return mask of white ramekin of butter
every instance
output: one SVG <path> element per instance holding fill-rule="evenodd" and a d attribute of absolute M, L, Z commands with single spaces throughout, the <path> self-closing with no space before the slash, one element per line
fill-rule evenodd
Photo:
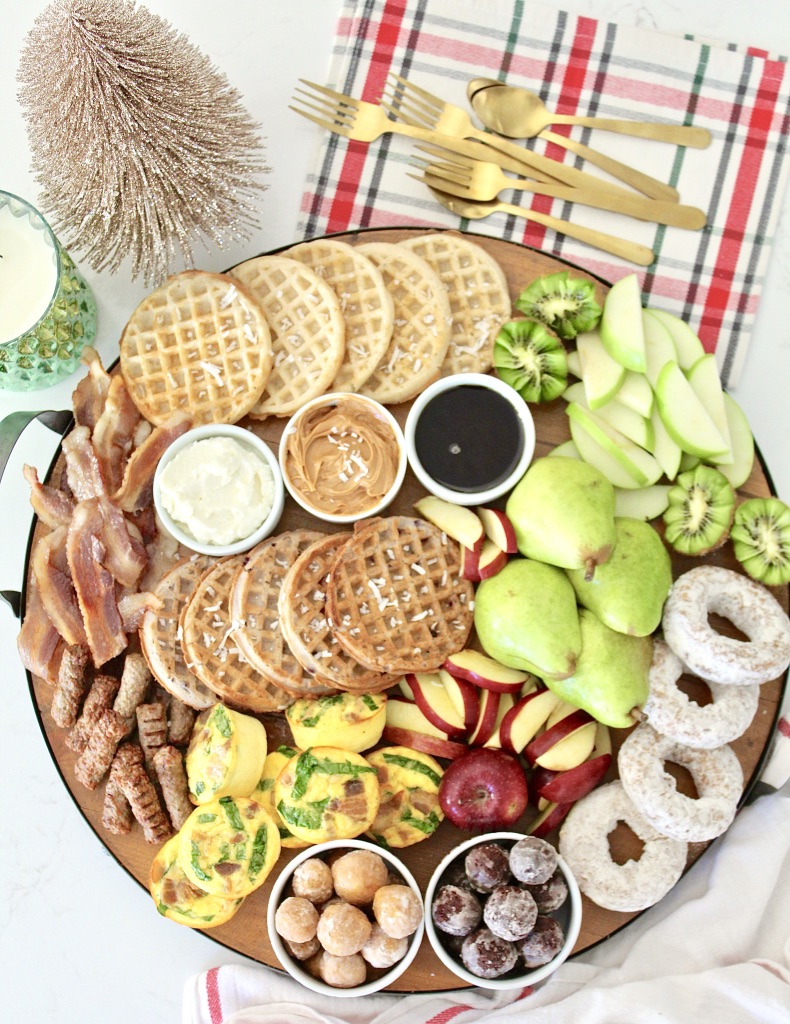
<path fill-rule="evenodd" d="M 350 523 L 379 513 L 391 503 L 401 487 L 407 467 L 405 444 L 401 428 L 390 412 L 375 400 L 357 394 L 329 393 L 306 403 L 286 424 L 280 443 L 279 462 L 286 488 L 300 506 L 322 520 L 339 524 Z"/>
<path fill-rule="evenodd" d="M 171 444 L 162 457 L 155 472 L 153 490 L 156 509 L 163 526 L 180 544 L 196 552 L 217 556 L 237 554 L 250 549 L 273 531 L 282 514 L 284 502 L 283 482 L 276 456 L 265 442 L 251 431 L 234 425 L 207 424 L 188 431 Z"/>

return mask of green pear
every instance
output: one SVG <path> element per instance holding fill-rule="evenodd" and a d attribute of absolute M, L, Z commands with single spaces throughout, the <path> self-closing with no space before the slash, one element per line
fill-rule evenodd
<path fill-rule="evenodd" d="M 563 570 L 541 562 L 514 557 L 497 574 L 479 583 L 475 597 L 474 624 L 478 639 L 489 656 L 512 668 L 524 669 L 544 678 L 559 679 L 572 673 L 575 669 L 581 646 L 578 612 L 573 588 Z"/>
<path fill-rule="evenodd" d="M 566 569 L 583 568 L 591 578 L 596 566 L 606 561 L 615 543 L 614 510 L 614 487 L 599 470 L 585 462 L 571 458 L 557 457 L 544 457 L 534 461 L 512 492 L 507 502 L 506 513 L 514 527 L 519 551 L 526 557 Z"/>
<path fill-rule="evenodd" d="M 601 622 L 592 611 L 582 608 L 579 613 L 582 643 L 581 651 L 574 674 L 560 680 L 544 677 L 547 685 L 560 699 L 585 710 L 601 723 L 614 728 L 627 728 L 634 724 L 638 711 L 646 701 L 649 691 L 648 675 L 652 659 L 653 641 L 651 636 L 638 637 L 616 632 Z"/>
<path fill-rule="evenodd" d="M 672 570 L 670 556 L 659 534 L 649 523 L 633 518 L 622 517 L 615 520 L 617 538 L 611 557 L 598 568 L 592 581 L 586 581 L 583 570 L 567 570 L 568 575 L 580 604 L 594 613 L 606 625 L 617 632 L 641 637 L 652 633 L 660 623 L 665 602 L 672 584 Z"/>

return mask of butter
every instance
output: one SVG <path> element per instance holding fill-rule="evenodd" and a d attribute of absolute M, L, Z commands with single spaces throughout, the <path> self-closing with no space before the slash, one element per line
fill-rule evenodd
<path fill-rule="evenodd" d="M 163 469 L 160 478 L 160 493 L 163 506 L 175 522 L 198 543 L 222 545 L 243 539 L 255 531 L 265 520 L 273 507 L 275 493 L 273 472 L 267 462 L 252 448 L 230 437 L 219 436 L 195 441 L 178 452 Z"/>

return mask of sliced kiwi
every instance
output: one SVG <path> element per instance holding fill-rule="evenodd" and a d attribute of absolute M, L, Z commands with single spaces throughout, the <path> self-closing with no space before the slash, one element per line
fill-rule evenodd
<path fill-rule="evenodd" d="M 493 362 L 499 378 L 514 388 L 527 402 L 547 402 L 561 395 L 567 386 L 568 369 L 566 352 L 560 339 L 539 322 L 524 319 L 511 321 L 503 324 L 495 339 L 493 351 Z"/>
<path fill-rule="evenodd" d="M 687 555 L 702 555 L 721 546 L 728 538 L 733 520 L 735 497 L 733 488 L 721 472 L 709 466 L 701 465 L 679 475 L 668 493 L 669 504 L 663 516 L 666 541 L 677 551 Z"/>
<path fill-rule="evenodd" d="M 777 497 L 748 499 L 737 508 L 731 533 L 735 556 L 748 574 L 753 578 L 770 586 L 775 586 L 790 582 L 790 508 Z"/>
<path fill-rule="evenodd" d="M 514 305 L 528 317 L 546 325 L 561 338 L 566 340 L 575 338 L 577 334 L 595 329 L 600 321 L 602 310 L 595 298 L 595 286 L 592 281 L 571 277 L 567 270 L 539 277 L 523 290 Z"/>

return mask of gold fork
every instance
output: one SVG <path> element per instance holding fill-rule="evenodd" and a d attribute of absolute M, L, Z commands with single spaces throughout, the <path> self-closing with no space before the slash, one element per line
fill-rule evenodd
<path fill-rule="evenodd" d="M 428 154 L 433 159 L 420 165 L 423 172 L 423 180 L 428 185 L 465 199 L 486 201 L 495 199 L 501 190 L 508 189 L 534 192 L 596 208 L 624 214 L 642 220 L 693 230 L 700 230 L 706 224 L 706 216 L 703 210 L 673 202 L 654 200 L 632 193 L 627 193 L 613 205 L 608 195 L 591 190 L 547 183 L 537 186 L 526 178 L 509 178 L 495 163 L 467 158 L 433 145 L 421 145 L 416 148 Z"/>
<path fill-rule="evenodd" d="M 521 147 L 475 127 L 466 111 L 442 100 L 391 71 L 388 86 L 390 91 L 380 105 L 393 116 L 413 125 L 419 124 L 445 134 L 477 139 L 509 155 L 525 152 Z M 651 198 L 672 202 L 678 200 L 679 194 L 675 188 L 577 142 L 551 132 L 543 131 L 540 136 L 574 153 Z"/>

